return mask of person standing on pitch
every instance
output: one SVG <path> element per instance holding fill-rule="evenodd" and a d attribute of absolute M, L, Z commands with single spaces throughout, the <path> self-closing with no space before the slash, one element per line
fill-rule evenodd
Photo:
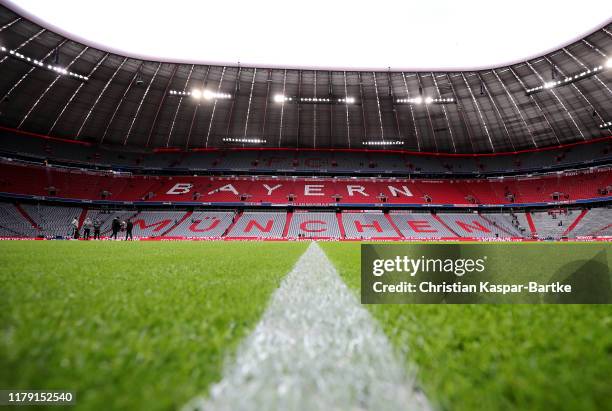
<path fill-rule="evenodd" d="M 110 238 L 112 239 L 113 237 L 116 241 L 117 239 L 117 235 L 120 229 L 121 225 L 120 221 L 118 217 L 115 217 L 112 221 L 111 225 L 112 233 Z"/>
<path fill-rule="evenodd" d="M 126 223 L 126 233 L 125 240 L 127 241 L 129 236 L 130 241 L 131 240 L 133 240 L 132 229 L 133 231 L 133 223 L 129 218 Z"/>
<path fill-rule="evenodd" d="M 99 240 L 100 238 L 101 223 L 99 219 L 97 218 L 95 218 L 93 222 L 94 234 L 94 240 L 97 239 Z"/>
<path fill-rule="evenodd" d="M 72 220 L 70 227 L 71 227 L 71 237 L 75 239 L 78 239 L 78 221 L 76 217 Z"/>
<path fill-rule="evenodd" d="M 88 216 L 84 221 L 83 225 L 84 231 L 84 238 L 85 240 L 89 240 L 91 232 L 92 225 L 92 221 Z"/>

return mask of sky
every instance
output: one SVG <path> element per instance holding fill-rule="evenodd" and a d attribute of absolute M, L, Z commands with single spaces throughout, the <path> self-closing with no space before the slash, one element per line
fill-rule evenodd
<path fill-rule="evenodd" d="M 501 66 L 544 54 L 581 38 L 612 20 L 612 1 L 590 0 L 571 2 L 564 0 L 513 0 L 509 1 L 479 0 L 419 0 L 312 0 L 296 2 L 289 0 L 235 0 L 201 1 L 175 0 L 171 2 L 144 0 L 117 1 L 65 0 L 0 0 L 4 4 L 65 36 L 105 50 L 140 58 L 178 62 L 223 64 L 264 67 L 343 69 L 441 70 L 476 69 Z"/>

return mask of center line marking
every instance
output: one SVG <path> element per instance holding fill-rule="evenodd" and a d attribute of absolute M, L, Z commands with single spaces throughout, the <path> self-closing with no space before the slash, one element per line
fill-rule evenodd
<path fill-rule="evenodd" d="M 197 397 L 188 403 L 182 410 L 309 410 L 431 410 L 429 403 L 405 369 L 405 362 L 397 356 L 388 339 L 377 323 L 340 278 L 336 270 L 318 244 L 312 243 L 273 295 L 270 304 L 254 330 L 241 344 L 232 363 L 225 368 L 222 380 L 212 386 L 209 398 Z"/>

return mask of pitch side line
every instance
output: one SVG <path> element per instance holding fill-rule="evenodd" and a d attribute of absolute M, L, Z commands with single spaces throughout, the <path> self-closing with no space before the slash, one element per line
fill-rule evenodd
<path fill-rule="evenodd" d="M 274 294 L 268 307 L 252 334 L 240 345 L 233 363 L 226 367 L 221 381 L 211 387 L 209 398 L 199 397 L 187 404 L 182 410 L 412 410 L 431 410 L 425 395 L 416 388 L 414 380 L 405 370 L 405 361 L 397 357 L 388 339 L 366 309 L 362 306 L 340 278 L 328 258 L 316 243 L 312 243 Z"/>

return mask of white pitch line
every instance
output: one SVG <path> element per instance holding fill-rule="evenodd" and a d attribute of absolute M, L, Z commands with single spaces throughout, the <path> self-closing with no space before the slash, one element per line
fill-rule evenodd
<path fill-rule="evenodd" d="M 407 375 L 403 359 L 397 357 L 389 341 L 376 322 L 346 286 L 325 254 L 316 243 L 312 243 L 274 293 L 269 306 L 255 329 L 239 347 L 233 363 L 226 368 L 222 380 L 211 387 L 209 398 L 197 397 L 185 406 L 184 410 L 238 411 L 247 410 L 431 410 L 430 406 L 423 393 L 415 387 L 414 379 Z"/>

